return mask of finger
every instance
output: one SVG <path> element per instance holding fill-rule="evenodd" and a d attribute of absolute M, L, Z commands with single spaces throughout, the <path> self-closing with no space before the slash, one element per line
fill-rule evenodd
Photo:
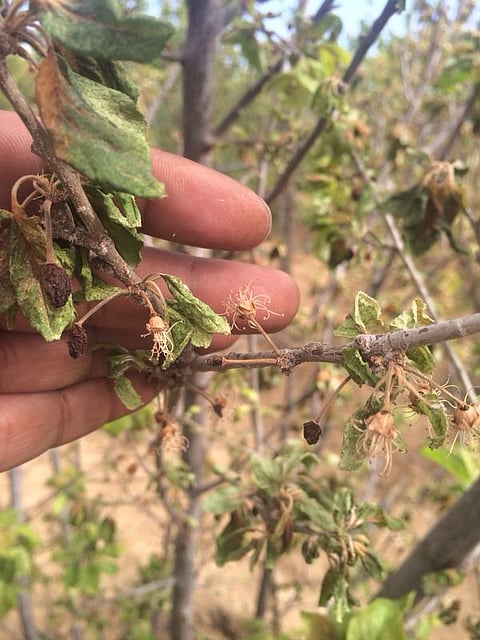
<path fill-rule="evenodd" d="M 107 373 L 106 359 L 108 353 L 103 349 L 88 351 L 77 359 L 71 359 L 65 339 L 47 343 L 39 334 L 0 331 L 0 394 L 17 393 L 40 392 L 63 389 L 90 378 L 106 377 Z M 152 345 L 151 336 L 142 337 L 138 332 L 115 331 L 98 329 L 94 331 L 89 330 L 90 344 L 119 344 L 131 351 L 138 349 L 150 350 Z M 218 340 L 214 339 L 210 348 L 202 352 L 212 351 L 231 346 L 236 341 L 235 337 L 218 336 Z"/>
<path fill-rule="evenodd" d="M 0 174 L 2 178 L 0 182 L 0 207 L 9 209 L 11 205 L 10 200 L 10 193 L 13 185 L 21 176 L 29 174 L 35 174 L 41 171 L 41 160 L 31 152 L 32 138 L 18 116 L 14 112 L 0 111 L 0 117 L 2 128 L 0 139 Z"/>
<path fill-rule="evenodd" d="M 137 268 L 138 275 L 143 278 L 156 273 L 165 273 L 175 275 L 188 285 L 194 295 L 212 307 L 215 312 L 222 314 L 226 312 L 228 300 L 242 289 L 248 286 L 253 296 L 264 295 L 268 301 L 268 311 L 258 312 L 257 318 L 267 332 L 276 332 L 288 325 L 295 315 L 299 304 L 299 293 L 297 284 L 288 274 L 265 266 L 228 260 L 196 258 L 192 256 L 146 247 L 144 251 L 144 258 Z M 92 323 L 97 326 L 124 328 L 137 331 L 144 327 L 149 317 L 146 309 L 133 302 L 133 300 L 117 299 L 104 307 L 92 317 Z"/>
<path fill-rule="evenodd" d="M 217 313 L 225 314 L 229 299 L 248 286 L 254 296 L 266 296 L 268 307 L 257 314 L 257 319 L 267 332 L 275 332 L 281 330 L 291 322 L 296 313 L 299 303 L 299 292 L 297 284 L 288 274 L 268 267 L 235 261 L 214 259 L 204 259 L 162 250 L 150 247 L 144 247 L 144 257 L 137 270 L 142 278 L 155 273 L 168 273 L 180 277 L 190 288 L 193 294 L 211 306 Z M 145 326 L 149 318 L 147 310 L 126 297 L 122 296 L 105 305 L 88 320 L 88 324 L 99 327 L 131 331 L 139 335 L 145 333 Z M 15 329 L 22 331 L 33 331 L 27 322 L 19 316 L 15 324 Z M 77 314 L 81 318 L 87 310 L 87 306 L 81 305 Z M 225 316 L 232 323 L 232 314 Z M 253 328 L 247 328 L 246 332 L 255 332 Z M 0 318 L 0 327 L 5 325 Z"/>
<path fill-rule="evenodd" d="M 251 248 L 260 243 L 270 231 L 271 217 L 268 207 L 254 192 L 225 175 L 181 157 L 154 149 L 151 154 L 152 172 L 165 183 L 167 196 L 161 199 L 148 200 L 140 199 L 139 203 L 143 210 L 144 230 L 148 234 L 185 244 L 230 250 Z M 23 175 L 41 171 L 41 160 L 30 151 L 32 139 L 30 135 L 18 116 L 14 112 L 0 111 L 2 134 L 0 138 L 0 172 L 2 179 L 0 186 L 0 207 L 10 208 L 10 191 L 15 181 Z"/>
<path fill-rule="evenodd" d="M 146 233 L 157 237 L 195 246 L 231 250 L 238 250 L 251 248 L 261 243 L 270 232 L 271 216 L 269 208 L 253 191 L 221 173 L 186 159 L 153 149 L 152 154 L 152 172 L 166 185 L 166 198 L 145 201 L 141 202 L 143 211 L 143 228 Z"/>
<path fill-rule="evenodd" d="M 130 413 L 117 397 L 111 381 L 101 378 L 88 380 L 59 391 L 53 391 L 41 393 L 4 395 L 1 399 L 2 409 L 0 413 L 0 472 L 34 458 L 47 450 L 79 438 L 94 430 L 109 421 Z M 136 376 L 131 377 L 137 392 L 141 395 L 143 404 L 151 401 L 156 394 L 155 386 Z"/>

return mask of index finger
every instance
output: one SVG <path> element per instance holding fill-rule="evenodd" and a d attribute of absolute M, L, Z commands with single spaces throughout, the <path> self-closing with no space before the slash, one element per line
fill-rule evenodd
<path fill-rule="evenodd" d="M 166 197 L 152 200 L 138 199 L 142 211 L 143 231 L 150 235 L 180 243 L 216 249 L 237 250 L 252 248 L 261 242 L 270 231 L 271 217 L 267 205 L 251 190 L 225 175 L 179 156 L 153 149 L 151 153 L 152 172 L 166 187 Z M 0 207 L 10 207 L 10 191 L 15 181 L 23 175 L 41 172 L 41 160 L 31 152 L 31 136 L 17 115 L 12 112 L 0 111 L 0 125 L 2 132 L 0 136 Z"/>
<path fill-rule="evenodd" d="M 248 188 L 227 176 L 202 165 L 172 154 L 153 149 L 151 154 L 153 174 L 166 185 L 166 198 L 141 201 L 143 228 L 146 233 L 164 239 L 200 247 L 229 250 L 240 250 L 253 248 L 263 241 L 270 231 L 271 221 L 270 210 L 263 200 Z"/>

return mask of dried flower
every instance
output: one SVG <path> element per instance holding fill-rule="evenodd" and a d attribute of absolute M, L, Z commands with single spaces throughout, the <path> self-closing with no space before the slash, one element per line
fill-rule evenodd
<path fill-rule="evenodd" d="M 358 453 L 366 456 L 369 462 L 383 461 L 379 476 L 388 476 L 392 468 L 392 462 L 393 452 L 400 450 L 399 439 L 399 432 L 395 428 L 392 414 L 385 409 L 376 413 L 369 418 L 365 429 L 357 440 L 356 448 Z"/>
<path fill-rule="evenodd" d="M 313 445 L 319 442 L 322 431 L 322 429 L 318 422 L 313 420 L 309 420 L 303 424 L 303 432 L 304 438 L 309 445 Z"/>
<path fill-rule="evenodd" d="M 170 415 L 162 411 L 158 411 L 155 415 L 155 419 L 159 426 L 158 441 L 161 447 L 167 451 L 178 452 L 187 450 L 189 446 L 189 442 L 187 438 L 181 434 L 180 428 Z"/>
<path fill-rule="evenodd" d="M 71 279 L 64 268 L 52 262 L 47 262 L 38 266 L 41 285 L 46 297 L 51 305 L 56 308 L 60 308 L 66 304 L 72 291 Z"/>
<path fill-rule="evenodd" d="M 266 294 L 254 294 L 249 284 L 239 290 L 235 295 L 230 294 L 225 304 L 225 313 L 232 316 L 232 326 L 240 330 L 241 328 L 238 323 L 238 320 L 245 320 L 250 328 L 258 328 L 259 324 L 256 318 L 256 312 L 260 311 L 264 312 L 263 320 L 269 319 L 272 315 L 281 316 L 282 314 L 271 311 L 268 306 L 271 304 L 271 297 Z"/>
<path fill-rule="evenodd" d="M 82 325 L 78 323 L 74 323 L 69 331 L 67 340 L 68 348 L 70 356 L 74 359 L 78 358 L 86 352 L 88 345 L 88 338 L 86 330 Z"/>
<path fill-rule="evenodd" d="M 152 315 L 146 325 L 147 334 L 141 334 L 144 337 L 151 335 L 153 339 L 150 358 L 152 360 L 157 360 L 162 356 L 167 357 L 172 354 L 175 346 L 172 338 L 170 334 L 175 324 L 170 326 L 163 318 L 157 315 Z"/>
<path fill-rule="evenodd" d="M 452 444 L 449 451 L 451 452 L 458 438 L 462 446 L 467 447 L 472 446 L 473 442 L 480 440 L 480 406 L 476 404 L 470 405 L 460 405 L 453 411 L 452 418 L 452 423 L 455 433 Z"/>

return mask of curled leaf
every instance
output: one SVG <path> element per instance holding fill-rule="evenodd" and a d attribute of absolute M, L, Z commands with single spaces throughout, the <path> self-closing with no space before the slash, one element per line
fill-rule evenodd
<path fill-rule="evenodd" d="M 163 185 L 151 175 L 149 148 L 145 139 L 146 124 L 141 114 L 137 111 L 134 101 L 123 93 L 97 83 L 74 72 L 63 57 L 50 53 L 41 63 L 37 74 L 36 91 L 37 102 L 42 120 L 52 139 L 56 155 L 93 182 L 109 190 L 126 192 L 145 197 L 159 197 L 163 195 Z"/>

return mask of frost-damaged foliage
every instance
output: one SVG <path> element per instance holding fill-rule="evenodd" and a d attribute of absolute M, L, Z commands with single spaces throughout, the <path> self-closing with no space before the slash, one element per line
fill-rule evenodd
<path fill-rule="evenodd" d="M 138 92 L 121 61 L 150 62 L 158 59 L 172 32 L 172 26 L 152 18 L 127 16 L 117 0 L 63 1 L 46 0 L 31 3 L 24 13 L 15 3 L 4 10 L 3 31 L 15 33 L 18 42 L 11 51 L 28 57 L 35 71 L 35 95 L 43 130 L 33 126 L 34 148 L 43 152 L 45 163 L 56 171 L 40 176 L 25 176 L 12 188 L 11 211 L 1 210 L 0 289 L 0 310 L 11 327 L 19 310 L 46 340 L 56 340 L 75 319 L 68 346 L 72 357 L 80 357 L 89 344 L 83 324 L 92 314 L 92 310 L 76 321 L 74 303 L 96 301 L 98 308 L 120 295 L 130 295 L 150 310 L 150 321 L 146 313 L 147 334 L 153 337 L 152 360 L 161 359 L 163 370 L 175 362 L 186 346 L 209 347 L 213 333 L 230 333 L 227 322 L 194 296 L 179 280 L 166 275 L 162 276 L 172 299 L 165 300 L 157 285 L 139 283 L 131 270 L 140 260 L 143 241 L 139 231 L 141 216 L 134 197 L 162 197 L 165 188 L 151 173 L 149 148 L 145 137 L 146 123 L 136 105 Z M 120 348 L 120 355 L 114 352 L 108 369 L 119 395 L 130 409 L 138 405 L 139 399 L 125 373 L 131 367 L 145 372 L 149 366 L 141 355 L 134 354 L 127 356 Z M 103 281 L 103 271 L 117 276 L 129 288 L 123 289 Z M 60 160 L 79 173 L 65 178 Z M 22 46 L 26 43 L 35 49 L 35 61 Z M 22 201 L 18 195 L 20 187 L 31 191 Z M 91 208 L 93 212 L 86 218 L 83 210 Z M 72 292 L 72 280 L 81 286 Z"/>
<path fill-rule="evenodd" d="M 429 346 L 412 346 L 404 350 L 394 349 L 382 356 L 373 355 L 364 356 L 354 340 L 342 349 L 343 365 L 353 382 L 360 386 L 367 385 L 374 388 L 370 396 L 345 422 L 339 467 L 346 470 L 357 470 L 365 460 L 377 466 L 381 475 L 388 475 L 392 467 L 393 453 L 407 451 L 400 428 L 415 416 L 423 416 L 427 421 L 428 444 L 431 449 L 441 447 L 449 431 L 454 431 L 454 443 L 459 433 L 468 432 L 473 436 L 478 428 L 478 407 L 461 400 L 445 387 L 434 382 L 431 375 L 435 362 Z M 382 316 L 382 311 L 377 301 L 363 292 L 359 292 L 356 296 L 353 310 L 335 330 L 336 335 L 351 339 L 372 333 L 378 334 L 418 328 L 430 324 L 434 321 L 429 317 L 425 303 L 418 298 L 413 301 L 410 308 L 387 323 Z"/>
<path fill-rule="evenodd" d="M 388 517 L 380 507 L 366 502 L 357 504 L 350 489 L 343 487 L 332 488 L 330 481 L 317 476 L 320 460 L 314 453 L 306 452 L 299 442 L 291 441 L 273 459 L 255 454 L 251 459 L 250 473 L 247 477 L 231 475 L 225 485 L 206 496 L 203 502 L 204 509 L 216 516 L 226 515 L 228 519 L 216 542 L 216 561 L 220 566 L 250 555 L 250 567 L 261 561 L 266 567 L 273 568 L 279 557 L 299 547 L 306 562 L 311 563 L 324 553 L 328 559 L 330 567 L 323 580 L 319 598 L 319 606 L 331 605 L 336 619 L 342 620 L 355 602 L 351 589 L 351 578 L 359 570 L 370 577 L 379 578 L 383 573 L 382 565 L 369 544 L 368 531 L 372 525 L 397 529 L 403 526 L 400 520 Z"/>

